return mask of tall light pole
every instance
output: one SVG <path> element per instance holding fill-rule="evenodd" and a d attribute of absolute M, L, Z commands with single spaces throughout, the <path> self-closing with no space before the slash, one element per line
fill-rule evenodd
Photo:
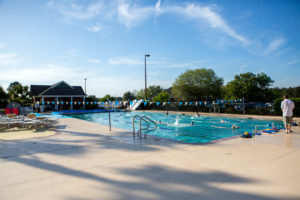
<path fill-rule="evenodd" d="M 146 70 L 146 57 L 150 57 L 149 53 L 148 55 L 147 53 L 145 56 L 145 100 L 147 100 L 147 83 Z"/>
<path fill-rule="evenodd" d="M 84 78 L 85 84 L 85 95 L 86 93 L 86 82 L 87 78 Z"/>

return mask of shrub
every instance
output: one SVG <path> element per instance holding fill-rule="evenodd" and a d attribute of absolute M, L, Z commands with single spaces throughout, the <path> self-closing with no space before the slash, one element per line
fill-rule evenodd
<path fill-rule="evenodd" d="M 226 108 L 224 112 L 227 113 L 235 113 L 235 109 L 231 107 L 227 107 L 229 108 Z"/>

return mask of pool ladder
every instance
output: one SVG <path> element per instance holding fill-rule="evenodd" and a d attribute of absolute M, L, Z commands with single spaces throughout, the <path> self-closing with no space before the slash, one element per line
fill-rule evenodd
<path fill-rule="evenodd" d="M 137 118 L 139 121 L 140 127 L 138 132 L 137 133 L 137 137 L 138 135 L 141 139 L 142 137 L 142 131 L 146 131 L 144 132 L 144 136 L 146 139 L 146 132 L 153 131 L 157 129 L 157 125 L 156 122 L 155 122 L 146 116 L 135 115 L 133 118 L 133 136 L 135 136 L 135 119 Z M 147 127 L 146 128 L 142 128 L 142 121 L 144 121 L 147 125 Z M 150 123 L 154 124 L 155 127 L 154 128 L 150 128 Z"/>

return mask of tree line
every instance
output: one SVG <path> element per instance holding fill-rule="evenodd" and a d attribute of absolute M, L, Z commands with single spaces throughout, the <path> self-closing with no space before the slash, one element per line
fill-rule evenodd
<path fill-rule="evenodd" d="M 212 69 L 202 68 L 192 70 L 188 70 L 177 77 L 171 88 L 165 89 L 158 85 L 150 85 L 147 89 L 149 100 L 156 102 L 179 101 L 201 101 L 221 99 L 239 99 L 244 98 L 248 102 L 273 102 L 276 98 L 280 98 L 284 95 L 287 94 L 292 97 L 300 97 L 300 86 L 285 88 L 270 88 L 274 82 L 266 73 L 260 73 L 256 74 L 249 72 L 235 75 L 233 80 L 224 85 L 224 81 L 223 78 L 217 76 Z M 0 107 L 4 108 L 8 102 L 17 102 L 24 106 L 31 103 L 29 88 L 28 86 L 24 86 L 16 81 L 10 84 L 6 91 L 0 86 Z M 144 89 L 140 89 L 139 91 L 128 91 L 123 94 L 123 97 L 114 97 L 108 94 L 101 98 L 97 98 L 95 95 L 91 95 L 86 98 L 86 101 L 117 101 L 124 100 L 124 101 L 136 99 L 144 99 L 145 95 Z"/>
<path fill-rule="evenodd" d="M 235 75 L 233 80 L 224 85 L 224 81 L 223 78 L 217 76 L 212 69 L 200 68 L 201 69 L 188 70 L 177 77 L 171 88 L 164 89 L 160 86 L 156 85 L 149 86 L 147 89 L 149 98 L 154 102 L 164 102 L 172 100 L 175 101 L 197 101 L 223 99 L 239 99 L 243 98 L 248 102 L 272 102 L 277 98 L 281 98 L 283 95 L 288 94 L 292 97 L 300 97 L 300 86 L 296 87 L 284 88 L 270 88 L 274 82 L 268 75 L 262 72 L 262 73 L 255 74 L 250 72 Z M 144 88 L 139 91 L 134 91 L 132 92 L 128 91 L 124 93 L 123 100 L 144 99 Z"/>

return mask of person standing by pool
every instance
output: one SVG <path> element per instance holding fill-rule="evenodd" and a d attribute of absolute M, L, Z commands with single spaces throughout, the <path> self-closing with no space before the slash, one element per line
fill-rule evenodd
<path fill-rule="evenodd" d="M 39 103 L 38 101 L 35 105 L 35 109 L 38 114 L 39 111 Z"/>
<path fill-rule="evenodd" d="M 281 103 L 281 108 L 283 115 L 283 121 L 285 126 L 286 132 L 286 133 L 290 133 L 291 131 L 291 127 L 293 114 L 293 110 L 295 107 L 294 102 L 291 100 L 290 100 L 288 95 L 284 96 L 283 97 L 284 100 Z"/>

